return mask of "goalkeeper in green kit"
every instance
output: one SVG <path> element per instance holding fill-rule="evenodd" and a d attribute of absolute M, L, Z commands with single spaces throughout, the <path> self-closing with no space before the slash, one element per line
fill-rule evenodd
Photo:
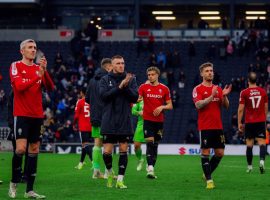
<path fill-rule="evenodd" d="M 142 169 L 143 164 L 144 160 L 142 157 L 142 153 L 141 144 L 145 142 L 143 130 L 143 116 L 142 118 L 143 112 L 143 101 L 141 101 L 133 105 L 132 110 L 132 114 L 136 116 L 138 116 L 137 126 L 135 132 L 133 140 L 134 142 L 135 154 L 138 160 L 137 169 L 137 171 L 141 171 Z"/>

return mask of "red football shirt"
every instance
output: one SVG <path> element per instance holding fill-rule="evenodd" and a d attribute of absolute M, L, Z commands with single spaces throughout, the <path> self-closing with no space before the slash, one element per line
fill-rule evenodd
<path fill-rule="evenodd" d="M 158 107 L 165 104 L 166 101 L 171 100 L 169 88 L 166 86 L 160 83 L 156 86 L 154 86 L 150 84 L 142 84 L 139 89 L 139 95 L 143 97 L 144 104 L 143 113 L 143 119 L 146 120 L 158 122 L 163 122 L 164 120 L 164 115 L 162 111 L 160 114 L 161 115 L 155 116 L 153 115 L 153 111 Z"/>
<path fill-rule="evenodd" d="M 76 124 L 78 120 L 78 123 L 79 131 L 84 131 L 91 132 L 92 129 L 90 121 L 90 106 L 86 101 L 85 103 L 85 98 L 81 98 L 83 99 L 79 99 L 76 104 L 75 111 L 74 121 L 73 124 Z"/>
<path fill-rule="evenodd" d="M 254 88 L 248 88 L 241 91 L 240 96 L 239 103 L 245 105 L 245 123 L 249 123 L 264 122 L 266 121 L 265 108 L 265 103 L 268 103 L 268 97 L 265 91 L 265 90 L 260 87 L 256 87 Z"/>
<path fill-rule="evenodd" d="M 44 85 L 47 90 L 53 90 L 54 85 L 47 71 L 43 74 L 45 75 L 41 78 L 37 74 L 39 70 L 39 66 L 35 64 L 31 65 L 27 65 L 20 61 L 12 62 L 10 69 L 10 74 L 11 84 L 13 88 L 14 96 L 14 107 L 13 116 L 23 116 L 37 118 L 44 118 L 43 112 L 42 101 L 42 85 Z"/>
<path fill-rule="evenodd" d="M 219 86 L 218 88 L 218 92 L 210 103 L 204 107 L 200 109 L 198 109 L 198 130 L 208 130 L 219 129 L 223 129 L 221 117 L 221 112 L 222 100 L 223 96 L 222 94 L 222 90 Z M 203 100 L 209 97 L 212 93 L 213 84 L 211 87 L 204 86 L 203 84 L 200 84 L 193 89 L 193 102 L 195 103 L 201 100 Z"/>

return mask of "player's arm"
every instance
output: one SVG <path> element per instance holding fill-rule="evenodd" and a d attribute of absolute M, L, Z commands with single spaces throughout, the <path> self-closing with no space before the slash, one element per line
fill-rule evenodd
<path fill-rule="evenodd" d="M 231 83 L 230 85 L 225 85 L 224 89 L 222 91 L 223 99 L 222 97 L 222 102 L 223 108 L 224 106 L 227 110 L 229 107 L 229 101 L 227 96 L 231 91 L 232 87 Z"/>
<path fill-rule="evenodd" d="M 121 93 L 122 89 L 119 88 L 119 86 L 117 86 L 109 88 L 108 85 L 108 84 L 105 78 L 107 77 L 105 77 L 101 79 L 100 83 L 99 92 L 100 96 L 103 101 L 109 101 L 114 99 L 117 95 Z"/>
<path fill-rule="evenodd" d="M 214 97 L 217 93 L 217 91 L 218 87 L 216 86 L 214 86 L 212 90 L 212 92 L 210 96 L 204 99 L 198 100 L 195 102 L 195 106 L 197 109 L 201 109 L 203 108 L 211 102 L 214 98 Z M 195 98 L 194 90 L 193 92 L 193 98 L 195 99 L 199 99 L 201 98 L 197 93 L 195 90 L 197 96 Z"/>
<path fill-rule="evenodd" d="M 240 132 L 243 132 L 244 131 L 244 127 L 242 123 L 242 120 L 244 112 L 245 105 L 241 103 L 240 103 L 238 107 L 238 128 Z"/>
<path fill-rule="evenodd" d="M 156 116 L 157 116 L 164 110 L 172 110 L 173 108 L 172 101 L 171 100 L 167 100 L 165 105 L 162 105 L 158 107 L 153 111 L 153 115 Z"/>
<path fill-rule="evenodd" d="M 16 63 L 13 63 L 10 69 L 10 76 L 12 85 L 19 91 L 23 91 L 28 89 L 34 85 L 35 85 L 36 82 L 40 80 L 44 73 L 44 71 L 41 67 L 38 73 L 34 78 L 27 82 L 23 80 L 21 74 L 18 70 L 16 66 Z"/>
<path fill-rule="evenodd" d="M 135 79 L 133 77 L 130 81 L 130 82 L 126 88 L 124 88 L 125 95 L 130 102 L 135 103 L 138 101 L 138 97 L 139 97 L 137 84 Z"/>
<path fill-rule="evenodd" d="M 265 115 L 267 118 L 268 110 L 268 103 L 269 102 L 265 103 Z"/>
<path fill-rule="evenodd" d="M 138 109 L 140 108 L 139 103 L 137 103 L 133 105 L 132 110 L 132 115 L 138 116 L 142 115 L 142 110 Z"/>
<path fill-rule="evenodd" d="M 42 82 L 44 85 L 46 89 L 46 90 L 51 91 L 54 89 L 54 84 L 48 72 L 46 71 L 45 70 L 44 75 L 42 78 Z"/>
<path fill-rule="evenodd" d="M 54 89 L 54 84 L 48 72 L 47 71 L 47 61 L 44 55 L 40 60 L 40 66 L 43 70 L 44 72 L 44 76 L 42 76 L 42 82 L 46 89 L 46 90 L 51 91 Z"/>
<path fill-rule="evenodd" d="M 79 101 L 77 101 L 74 113 L 73 126 L 73 130 L 76 131 L 77 131 L 77 125 L 79 117 L 80 111 L 80 106 Z"/>
<path fill-rule="evenodd" d="M 223 108 L 224 106 L 227 110 L 229 107 L 229 101 L 227 96 L 223 96 L 222 101 Z"/>

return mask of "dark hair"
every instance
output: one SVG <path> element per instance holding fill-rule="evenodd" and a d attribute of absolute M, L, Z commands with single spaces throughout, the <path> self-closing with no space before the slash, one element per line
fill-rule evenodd
<path fill-rule="evenodd" d="M 248 75 L 248 81 L 253 84 L 255 84 L 257 80 L 257 76 L 255 72 L 250 72 Z"/>
<path fill-rule="evenodd" d="M 109 58 L 103 58 L 101 61 L 101 67 L 104 68 L 105 68 L 106 63 L 107 64 L 111 64 L 111 59 Z"/>
<path fill-rule="evenodd" d="M 111 62 L 112 61 L 115 59 L 122 59 L 124 58 L 120 55 L 115 55 L 111 58 Z"/>

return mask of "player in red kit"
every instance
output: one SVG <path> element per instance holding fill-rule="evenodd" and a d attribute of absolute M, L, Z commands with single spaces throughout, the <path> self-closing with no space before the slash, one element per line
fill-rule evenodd
<path fill-rule="evenodd" d="M 249 87 L 241 91 L 240 95 L 238 111 L 238 128 L 240 132 L 245 132 L 246 142 L 247 147 L 246 152 L 247 164 L 248 162 L 247 172 L 249 173 L 253 170 L 252 164 L 253 154 L 252 150 L 254 142 L 254 139 L 256 139 L 259 145 L 260 149 L 260 160 L 259 167 L 262 174 L 265 172 L 265 166 L 264 164 L 266 152 L 266 118 L 268 110 L 268 97 L 264 89 L 256 85 L 257 78 L 256 73 L 252 72 L 248 76 L 248 81 Z M 243 115 L 245 111 L 245 127 L 243 126 L 242 121 Z"/>
<path fill-rule="evenodd" d="M 211 175 L 218 165 L 224 154 L 225 142 L 225 138 L 223 133 L 223 129 L 221 115 L 221 110 L 222 106 L 228 109 L 229 105 L 229 101 L 227 97 L 231 90 L 231 85 L 229 86 L 226 85 L 223 90 L 218 86 L 212 83 L 214 75 L 212 63 L 204 63 L 199 67 L 200 73 L 204 81 L 193 89 L 193 100 L 196 108 L 198 112 L 198 129 L 200 133 L 201 149 L 201 161 L 202 167 L 207 184 L 206 189 L 212 189 L 215 187 Z M 213 148 L 215 153 L 209 162 L 210 148 Z"/>
<path fill-rule="evenodd" d="M 82 146 L 81 158 L 79 164 L 75 167 L 78 169 L 82 169 L 84 161 L 86 154 L 89 156 L 90 161 L 92 161 L 92 148 L 90 148 L 91 132 L 92 126 L 91 128 L 90 115 L 90 106 L 89 104 L 85 102 L 85 95 L 86 89 L 84 88 L 83 87 L 80 93 L 81 97 L 82 98 L 77 101 L 75 109 L 75 114 L 73 124 L 73 128 L 75 131 L 79 130 L 80 137 Z M 78 123 L 78 129 L 77 126 L 76 126 Z"/>
<path fill-rule="evenodd" d="M 158 144 L 161 139 L 163 134 L 164 110 L 170 110 L 173 108 L 171 99 L 170 95 L 170 91 L 168 87 L 158 82 L 158 78 L 160 74 L 160 70 L 156 67 L 149 67 L 147 70 L 147 74 L 149 82 L 141 85 L 139 89 L 139 100 L 144 100 L 143 115 L 144 122 L 143 127 L 144 135 L 146 142 L 146 152 L 148 168 L 147 169 L 147 177 L 151 179 L 157 178 L 154 172 L 154 168 L 157 158 L 158 148 Z"/>
<path fill-rule="evenodd" d="M 43 129 L 43 117 L 44 119 L 42 103 L 42 87 L 49 91 L 53 90 L 54 85 L 47 71 L 47 61 L 44 55 L 41 59 L 39 65 L 35 64 L 34 61 L 36 54 L 37 47 L 35 41 L 31 39 L 28 39 L 21 42 L 20 47 L 20 51 L 22 55 L 22 60 L 11 63 L 10 74 L 11 83 L 14 94 L 14 109 L 13 113 L 14 117 L 14 132 L 16 140 L 16 150 L 13 156 L 12 163 L 12 178 L 9 189 L 9 193 L 10 198 L 16 198 L 16 187 L 20 180 L 21 176 L 21 168 L 22 158 L 26 151 L 27 141 L 29 144 L 28 152 L 27 175 L 27 185 L 26 192 L 24 196 L 26 198 L 42 199 L 46 197 L 44 195 L 40 195 L 33 191 L 33 187 L 37 170 L 37 159 L 39 151 L 40 141 L 40 136 Z"/>

